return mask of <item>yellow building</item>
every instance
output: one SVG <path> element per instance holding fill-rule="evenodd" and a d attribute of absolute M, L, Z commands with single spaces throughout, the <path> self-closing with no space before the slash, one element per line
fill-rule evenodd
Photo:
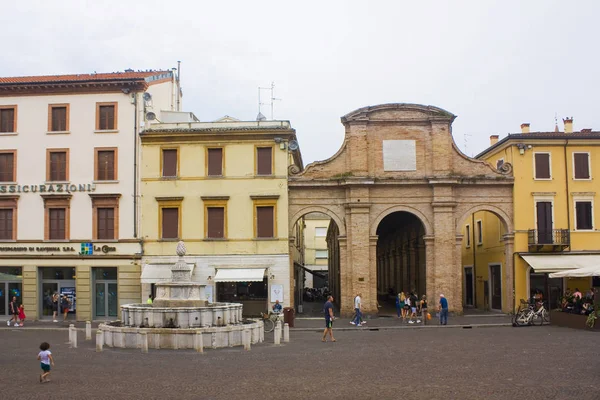
<path fill-rule="evenodd" d="M 521 134 L 510 134 L 498 142 L 498 136 L 491 136 L 491 146 L 476 157 L 498 168 L 512 168 L 514 176 L 514 277 L 515 305 L 502 304 L 500 308 L 506 312 L 519 306 L 519 299 L 528 299 L 536 289 L 541 290 L 545 299 L 550 301 L 550 307 L 554 308 L 564 291 L 577 288 L 584 292 L 592 286 L 592 278 L 549 278 L 548 273 L 600 263 L 600 231 L 596 222 L 600 220 L 600 212 L 596 205 L 598 184 L 594 182 L 600 175 L 600 132 L 594 132 L 589 129 L 573 132 L 573 119 L 564 119 L 564 131 L 560 132 L 557 126 L 554 132 L 530 132 L 529 124 L 523 124 Z M 500 244 L 504 226 L 493 213 L 475 213 L 471 222 L 465 225 L 462 255 L 465 279 L 464 302 L 482 308 L 498 308 L 494 301 L 495 272 L 502 274 L 503 248 Z M 474 279 L 475 290 L 469 288 L 469 279 Z"/>
<path fill-rule="evenodd" d="M 293 264 L 290 260 L 288 217 L 288 168 L 303 168 L 294 130 L 288 121 L 256 121 L 246 122 L 227 117 L 215 122 L 173 123 L 155 124 L 141 134 L 142 142 L 142 232 L 144 240 L 144 256 L 142 260 L 142 291 L 145 298 L 152 293 L 154 284 L 170 277 L 169 266 L 176 261 L 175 253 L 176 241 L 183 240 L 186 244 L 188 262 L 193 265 L 192 280 L 207 285 L 206 290 L 209 300 L 214 302 L 231 301 L 244 303 L 244 314 L 253 315 L 267 310 L 277 298 L 285 306 L 292 306 Z"/>

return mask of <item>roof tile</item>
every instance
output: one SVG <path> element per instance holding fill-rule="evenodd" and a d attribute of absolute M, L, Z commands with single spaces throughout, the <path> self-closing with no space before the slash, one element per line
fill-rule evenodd
<path fill-rule="evenodd" d="M 160 71 L 121 72 L 105 73 L 83 74 L 57 75 L 35 76 L 11 77 L 0 77 L 0 84 L 34 84 L 70 82 L 87 81 L 103 81 L 126 80 L 139 80 L 172 72 L 167 70 L 162 70 Z"/>

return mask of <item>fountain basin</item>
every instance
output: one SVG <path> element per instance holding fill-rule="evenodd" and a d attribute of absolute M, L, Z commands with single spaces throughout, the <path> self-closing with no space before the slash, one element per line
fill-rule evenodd
<path fill-rule="evenodd" d="M 243 346 L 243 330 L 250 330 L 252 344 L 264 342 L 264 326 L 261 320 L 250 320 L 246 323 L 221 327 L 213 327 L 181 329 L 163 328 L 143 328 L 122 326 L 121 321 L 116 321 L 106 324 L 100 324 L 98 328 L 103 334 L 104 345 L 116 348 L 141 348 L 141 334 L 145 332 L 148 342 L 148 347 L 154 349 L 194 349 L 194 338 L 199 332 L 202 336 L 204 348 L 218 348 L 238 346 Z"/>
<path fill-rule="evenodd" d="M 158 328 L 177 328 L 181 329 L 194 328 L 222 327 L 241 323 L 242 319 L 242 304 L 232 303 L 213 303 L 202 307 L 158 307 L 153 304 L 129 304 L 121 306 L 122 318 L 122 324 L 127 327 Z"/>

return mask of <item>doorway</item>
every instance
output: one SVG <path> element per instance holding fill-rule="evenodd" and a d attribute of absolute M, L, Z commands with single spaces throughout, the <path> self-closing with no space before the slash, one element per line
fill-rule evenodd
<path fill-rule="evenodd" d="M 489 281 L 490 283 L 491 305 L 491 309 L 496 310 L 502 310 L 502 296 L 501 273 L 501 265 L 497 264 L 489 265 L 490 271 L 490 277 Z"/>
<path fill-rule="evenodd" d="M 17 304 L 22 304 L 22 267 L 0 267 L 0 316 L 10 316 L 10 310 L 9 305 L 13 297 L 17 297 Z"/>
<path fill-rule="evenodd" d="M 61 296 L 66 295 L 70 301 L 69 314 L 76 314 L 76 295 L 75 268 L 67 267 L 62 268 L 44 267 L 40 267 L 39 270 L 41 288 L 40 293 L 41 312 L 40 313 L 41 319 L 51 319 L 53 315 L 52 304 L 52 297 L 55 293 Z M 63 313 L 61 302 L 59 300 L 59 316 Z"/>
<path fill-rule="evenodd" d="M 552 235 L 553 224 L 552 211 L 552 202 L 543 201 L 539 201 L 536 203 L 538 238 L 538 244 L 552 244 L 553 240 Z"/>
<path fill-rule="evenodd" d="M 464 266 L 465 288 L 465 295 L 464 304 L 466 307 L 470 307 L 474 306 L 474 285 L 473 266 Z"/>
<path fill-rule="evenodd" d="M 100 268 L 93 268 L 93 284 L 94 290 L 93 297 L 94 301 L 93 306 L 94 310 L 93 313 L 94 319 L 115 319 L 118 315 L 118 291 L 117 276 L 118 272 L 116 267 L 104 267 Z"/>

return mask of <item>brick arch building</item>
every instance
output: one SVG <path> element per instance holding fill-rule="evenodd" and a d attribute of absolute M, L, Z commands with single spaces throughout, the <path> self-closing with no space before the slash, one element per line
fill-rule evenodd
<path fill-rule="evenodd" d="M 302 216 L 312 211 L 324 212 L 334 220 L 328 235 L 330 286 L 344 316 L 352 312 L 352 298 L 361 292 L 367 313 L 377 313 L 377 303 L 385 301 L 389 294 L 401 291 L 415 291 L 435 301 L 441 292 L 448 298 L 451 311 L 462 312 L 463 284 L 461 259 L 462 225 L 474 211 L 487 210 L 497 215 L 504 226 L 505 263 L 502 276 L 503 297 L 510 304 L 513 296 L 512 259 L 513 250 L 512 195 L 513 178 L 508 163 L 497 171 L 485 162 L 467 157 L 458 150 L 451 135 L 451 125 L 456 116 L 440 108 L 414 104 L 385 104 L 357 109 L 341 118 L 345 128 L 345 139 L 339 151 L 331 158 L 313 163 L 289 178 L 289 192 L 290 238 L 294 236 L 294 225 Z"/>

